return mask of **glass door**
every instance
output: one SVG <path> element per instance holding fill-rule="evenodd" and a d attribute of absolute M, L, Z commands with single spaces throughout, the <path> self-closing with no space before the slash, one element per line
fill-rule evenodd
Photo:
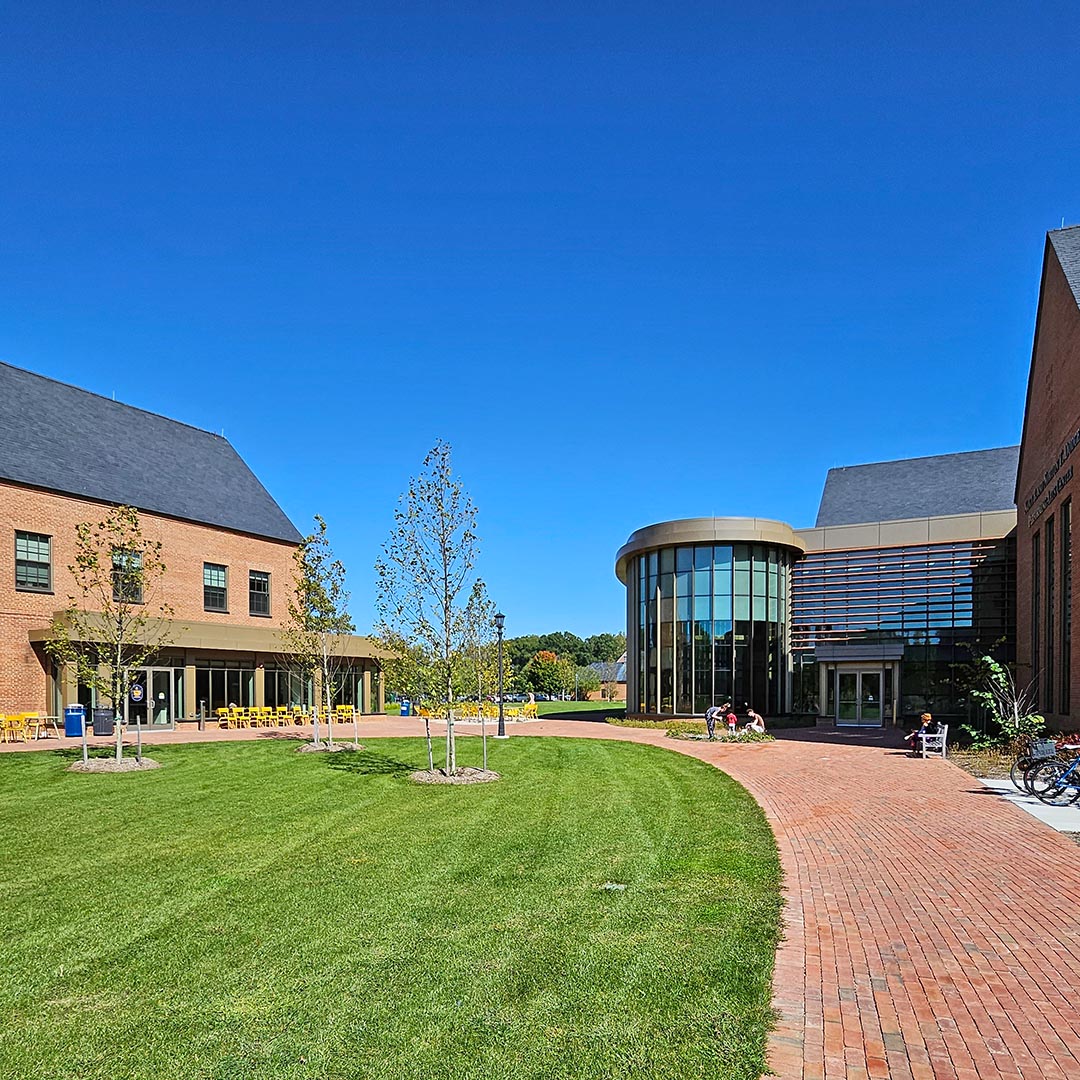
<path fill-rule="evenodd" d="M 868 670 L 836 671 L 836 704 L 835 719 L 838 726 L 857 726 L 882 727 L 884 712 L 882 696 L 882 670 Z"/>
<path fill-rule="evenodd" d="M 126 722 L 133 725 L 140 724 L 145 726 L 148 722 L 148 706 L 147 702 L 149 690 L 148 681 L 148 671 L 143 669 L 134 672 L 124 705 L 124 714 Z"/>
<path fill-rule="evenodd" d="M 859 712 L 859 726 L 881 726 L 882 719 L 881 678 L 881 671 L 869 671 L 859 672 L 860 689 Z"/>
<path fill-rule="evenodd" d="M 838 672 L 837 678 L 838 682 L 836 698 L 836 720 L 838 724 L 858 724 L 859 697 L 859 672 Z"/>
<path fill-rule="evenodd" d="M 125 717 L 128 724 L 133 725 L 152 726 L 159 729 L 172 729 L 180 711 L 181 703 L 178 699 L 182 694 L 172 668 L 148 668 L 137 671 L 125 702 Z"/>
<path fill-rule="evenodd" d="M 173 718 L 175 714 L 172 705 L 172 669 L 154 669 L 151 674 L 149 709 L 151 714 L 150 722 L 156 727 L 171 726 Z"/>

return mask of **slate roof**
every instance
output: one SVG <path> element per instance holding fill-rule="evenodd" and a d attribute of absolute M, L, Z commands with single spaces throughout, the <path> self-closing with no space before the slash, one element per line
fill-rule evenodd
<path fill-rule="evenodd" d="M 815 524 L 819 527 L 1013 509 L 1019 446 L 834 468 L 828 472 Z"/>
<path fill-rule="evenodd" d="M 1049 231 L 1047 237 L 1055 252 L 1076 301 L 1080 306 L 1080 226 L 1071 226 L 1058 230 Z"/>
<path fill-rule="evenodd" d="M 0 479 L 139 509 L 297 544 L 303 538 L 226 438 L 0 362 Z"/>

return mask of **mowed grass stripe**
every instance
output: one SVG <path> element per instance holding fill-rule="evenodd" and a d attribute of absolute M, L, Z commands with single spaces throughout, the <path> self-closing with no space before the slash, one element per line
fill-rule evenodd
<path fill-rule="evenodd" d="M 361 754 L 298 755 L 283 741 L 153 748 L 167 768 L 138 776 L 82 776 L 63 772 L 67 761 L 53 752 L 0 758 L 0 813 L 7 842 L 0 858 L 0 909 L 6 948 L 0 971 L 0 1075 L 33 1078 L 447 1078 L 656 1076 L 757 1078 L 763 1069 L 773 959 L 779 925 L 779 866 L 773 838 L 760 810 L 743 789 L 712 767 L 663 749 L 604 741 L 520 738 L 491 745 L 492 766 L 505 775 L 498 784 L 462 788 L 414 787 L 405 776 L 426 759 L 418 740 L 375 740 Z M 479 754 L 478 742 L 462 739 L 462 756 Z M 607 881 L 627 885 L 624 891 L 601 891 Z"/>

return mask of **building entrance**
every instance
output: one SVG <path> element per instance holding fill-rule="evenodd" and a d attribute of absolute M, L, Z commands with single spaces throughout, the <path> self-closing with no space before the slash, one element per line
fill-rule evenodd
<path fill-rule="evenodd" d="M 146 668 L 136 671 L 133 686 L 141 687 L 141 693 L 129 693 L 125 705 L 125 718 L 128 723 L 154 727 L 158 730 L 170 730 L 174 728 L 176 719 L 183 717 L 183 668 Z"/>
<path fill-rule="evenodd" d="M 876 670 L 837 670 L 836 675 L 837 682 L 835 699 L 836 703 L 835 720 L 838 726 L 881 727 L 884 719 L 883 694 L 883 673 L 880 668 Z"/>

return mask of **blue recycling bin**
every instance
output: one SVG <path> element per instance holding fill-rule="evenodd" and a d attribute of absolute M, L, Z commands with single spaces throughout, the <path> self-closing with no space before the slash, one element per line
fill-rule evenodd
<path fill-rule="evenodd" d="M 400 702 L 400 715 L 404 717 L 409 717 L 412 715 L 411 710 L 412 706 L 411 703 L 408 699 L 402 699 Z"/>
<path fill-rule="evenodd" d="M 81 704 L 75 704 L 64 707 L 64 732 L 66 737 L 80 738 L 83 730 L 82 726 L 85 719 L 85 706 Z"/>

